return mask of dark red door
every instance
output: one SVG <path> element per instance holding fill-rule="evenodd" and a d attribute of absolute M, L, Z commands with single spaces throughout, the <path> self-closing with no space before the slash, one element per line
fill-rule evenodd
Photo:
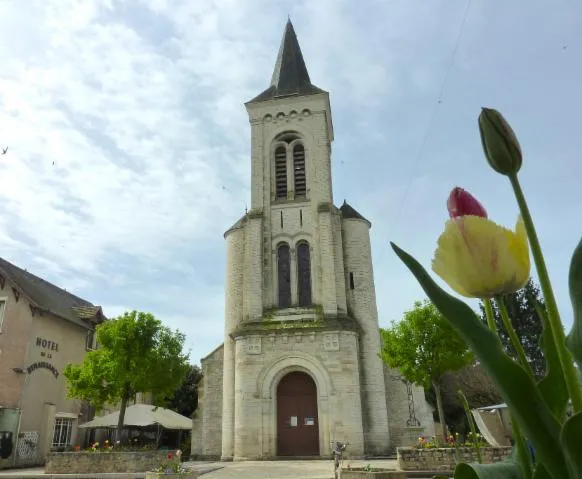
<path fill-rule="evenodd" d="M 292 372 L 283 377 L 277 388 L 277 455 L 282 456 L 319 456 L 319 440 L 317 406 L 317 393 L 316 386 L 313 380 L 308 374 L 301 372 Z"/>

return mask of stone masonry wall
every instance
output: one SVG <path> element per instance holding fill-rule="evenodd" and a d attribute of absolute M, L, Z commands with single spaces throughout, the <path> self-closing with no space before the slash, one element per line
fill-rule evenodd
<path fill-rule="evenodd" d="M 223 381 L 220 399 L 216 403 L 222 403 L 222 412 L 221 457 L 225 459 L 232 458 L 234 441 L 233 427 L 234 423 L 234 380 L 235 368 L 234 343 L 230 336 L 241 322 L 243 318 L 245 287 L 245 252 L 246 222 L 245 227 L 232 231 L 226 235 L 227 247 L 227 260 L 225 294 L 225 335 L 222 372 Z"/>
<path fill-rule="evenodd" d="M 48 453 L 46 457 L 45 470 L 45 474 L 72 474 L 101 473 L 121 473 L 144 472 L 152 469 L 157 466 L 162 462 L 167 460 L 168 451 L 137 451 L 135 452 L 108 453 L 96 452 L 78 452 Z"/>
<path fill-rule="evenodd" d="M 223 377 L 223 347 L 221 346 L 208 356 L 203 363 L 204 383 L 204 414 L 202 423 L 203 433 L 202 456 L 206 458 L 219 458 L 221 453 L 222 427 L 222 410 L 223 406 L 222 399 Z"/>
<path fill-rule="evenodd" d="M 342 223 L 342 232 L 345 269 L 348 277 L 352 275 L 354 280 L 352 289 L 348 279 L 347 295 L 349 312 L 358 322 L 362 330 L 360 341 L 362 412 L 364 428 L 365 452 L 371 455 L 383 455 L 387 453 L 390 447 L 389 423 L 386 402 L 386 386 L 383 371 L 383 364 L 378 355 L 381 349 L 372 263 L 372 256 L 369 235 L 369 223 L 364 220 L 343 218 Z"/>
<path fill-rule="evenodd" d="M 459 461 L 457 461 L 457 450 L 453 448 L 420 449 L 414 448 L 397 448 L 397 455 L 398 465 L 401 470 L 408 471 L 453 471 L 457 462 L 472 463 L 477 462 L 477 457 L 473 448 L 462 447 L 458 449 Z M 501 461 L 510 455 L 512 447 L 483 447 L 480 449 L 483 464 L 488 464 Z"/>
<path fill-rule="evenodd" d="M 363 454 L 363 439 L 362 430 L 357 335 L 353 332 L 326 331 L 310 332 L 276 330 L 265 336 L 251 336 L 237 338 L 236 409 L 235 459 L 262 459 L 276 457 L 276 385 L 285 374 L 292 371 L 305 371 L 313 377 L 318 389 L 318 422 L 321 456 L 329 457 L 331 440 L 349 441 L 351 453 L 358 456 Z"/>

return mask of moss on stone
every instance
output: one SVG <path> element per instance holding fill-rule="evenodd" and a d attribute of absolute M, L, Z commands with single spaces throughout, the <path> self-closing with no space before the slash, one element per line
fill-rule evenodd
<path fill-rule="evenodd" d="M 315 320 L 310 320 L 275 321 L 271 319 L 267 320 L 246 322 L 241 324 L 233 334 L 233 336 L 244 336 L 252 334 L 267 334 L 279 331 L 334 331 L 343 330 L 359 332 L 360 328 L 356 321 L 348 317 L 323 318 L 317 315 Z"/>

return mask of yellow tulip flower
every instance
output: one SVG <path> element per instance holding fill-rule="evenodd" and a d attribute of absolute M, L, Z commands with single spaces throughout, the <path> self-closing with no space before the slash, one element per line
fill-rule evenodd
<path fill-rule="evenodd" d="M 524 286 L 529 279 L 530 271 L 530 262 L 527 236 L 523 220 L 519 217 L 514 231 L 505 228 L 482 216 L 470 215 L 454 216 L 446 224 L 445 230 L 440 237 L 431 268 L 455 291 L 466 297 L 486 299 L 502 294 L 512 293 Z"/>

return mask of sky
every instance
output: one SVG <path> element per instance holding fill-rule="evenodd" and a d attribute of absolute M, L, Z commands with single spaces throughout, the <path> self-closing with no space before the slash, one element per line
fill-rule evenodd
<path fill-rule="evenodd" d="M 582 149 L 579 114 L 582 109 L 582 4 L 575 0 L 497 2 L 457 0 L 317 0 L 28 0 L 24 2 L 0 0 L 0 145 L 9 149 L 0 159 L 0 256 L 102 307 L 109 318 L 133 309 L 152 312 L 168 326 L 184 331 L 194 364 L 222 342 L 224 314 L 225 244 L 222 233 L 243 214 L 250 200 L 250 128 L 243 103 L 267 88 L 288 14 L 292 19 L 313 84 L 330 92 L 335 136 L 332 159 L 335 204 L 347 201 L 372 222 L 371 234 L 380 325 L 386 328 L 425 294 L 387 244 L 392 240 L 428 267 L 447 218 L 446 199 L 454 185 L 469 189 L 485 206 L 493 220 L 508 227 L 514 226 L 518 211 L 508 181 L 489 168 L 482 153 L 476 119 L 483 105 L 501 110 L 516 132 L 525 155 L 520 177 L 538 229 L 565 325 L 573 322 L 566 281 L 571 254 L 582 235 L 581 207 Z"/>

